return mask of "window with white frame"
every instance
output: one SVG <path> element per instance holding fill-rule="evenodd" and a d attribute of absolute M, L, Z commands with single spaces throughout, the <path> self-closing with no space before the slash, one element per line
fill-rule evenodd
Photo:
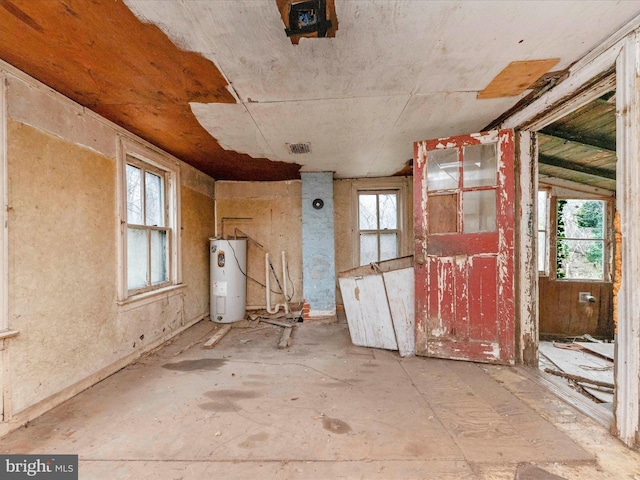
<path fill-rule="evenodd" d="M 606 202 L 602 200 L 568 199 L 558 199 L 556 206 L 556 277 L 560 279 L 604 280 L 606 263 L 605 259 L 606 209 Z"/>
<path fill-rule="evenodd" d="M 399 193 L 396 189 L 387 191 L 358 191 L 358 215 L 359 249 L 360 266 L 397 257 L 399 253 L 400 237 L 399 206 Z"/>
<path fill-rule="evenodd" d="M 127 299 L 139 294 L 161 289 L 178 283 L 177 269 L 178 229 L 177 183 L 178 171 L 175 165 L 161 155 L 124 141 L 121 156 L 121 173 L 122 197 L 120 212 L 123 243 L 121 247 L 121 267 L 122 271 L 120 295 L 122 299 Z"/>
<path fill-rule="evenodd" d="M 538 261 L 538 269 L 540 275 L 548 275 L 548 263 L 549 241 L 549 217 L 548 200 L 549 198 L 547 189 L 538 191 L 537 207 L 538 241 L 537 245 Z"/>

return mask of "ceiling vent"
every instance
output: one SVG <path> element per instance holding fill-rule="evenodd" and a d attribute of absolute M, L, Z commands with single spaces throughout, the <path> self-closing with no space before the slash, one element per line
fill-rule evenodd
<path fill-rule="evenodd" d="M 310 143 L 288 143 L 286 144 L 291 154 L 306 154 L 311 152 L 311 150 Z"/>

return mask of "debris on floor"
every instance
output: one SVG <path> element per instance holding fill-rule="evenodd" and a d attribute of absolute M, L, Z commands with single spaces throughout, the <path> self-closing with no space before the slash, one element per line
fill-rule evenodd
<path fill-rule="evenodd" d="M 614 387 L 614 344 L 600 341 L 588 336 L 582 336 L 579 341 L 575 340 L 568 343 L 540 341 L 540 369 L 555 376 L 565 378 L 572 387 L 598 403 L 610 405 L 613 401 Z"/>
<path fill-rule="evenodd" d="M 219 328 L 215 333 L 203 346 L 203 348 L 208 349 L 213 348 L 232 328 L 231 324 L 226 324 Z"/>
<path fill-rule="evenodd" d="M 402 357 L 415 355 L 414 324 L 414 294 L 413 290 L 414 280 L 413 255 L 366 265 L 338 273 L 338 277 L 352 343 L 357 346 L 397 350 Z"/>

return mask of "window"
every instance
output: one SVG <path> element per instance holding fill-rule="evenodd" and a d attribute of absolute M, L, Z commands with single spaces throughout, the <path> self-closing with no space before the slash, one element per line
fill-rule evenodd
<path fill-rule="evenodd" d="M 596 200 L 558 199 L 556 206 L 556 277 L 564 279 L 581 279 L 604 280 L 605 276 L 605 219 L 606 201 Z"/>
<path fill-rule="evenodd" d="M 428 218 L 428 234 L 470 233 L 475 234 L 497 231 L 497 201 L 496 197 L 497 181 L 497 165 L 498 151 L 495 143 L 464 146 L 461 160 L 459 149 L 454 148 L 431 151 L 427 157 Z"/>
<path fill-rule="evenodd" d="M 548 275 L 548 259 L 549 241 L 548 226 L 549 222 L 548 205 L 548 193 L 545 189 L 538 191 L 537 207 L 538 225 L 538 269 L 540 275 Z"/>
<path fill-rule="evenodd" d="M 358 215 L 359 237 L 360 266 L 397 257 L 399 249 L 399 238 L 400 234 L 399 223 L 398 191 L 360 191 L 358 195 Z"/>
<path fill-rule="evenodd" d="M 158 290 L 178 283 L 177 227 L 178 221 L 177 194 L 176 189 L 178 174 L 177 167 L 161 155 L 137 145 L 123 141 L 121 155 L 121 178 L 122 190 L 120 202 L 120 223 L 122 227 L 121 262 L 121 279 L 120 298 L 125 300 L 139 294 Z"/>

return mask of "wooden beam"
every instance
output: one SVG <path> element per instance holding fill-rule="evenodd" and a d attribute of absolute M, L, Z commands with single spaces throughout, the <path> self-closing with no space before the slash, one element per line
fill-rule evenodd
<path fill-rule="evenodd" d="M 593 385 L 614 389 L 614 384 L 608 382 L 604 382 L 589 378 L 581 376 L 570 374 L 552 369 L 548 368 L 545 368 L 544 371 L 553 375 L 565 378 L 581 383 L 587 383 Z"/>
<path fill-rule="evenodd" d="M 284 328 L 278 346 L 279 349 L 284 349 L 290 346 L 291 340 L 291 336 L 293 328 L 293 326 L 289 326 L 289 327 Z"/>
<path fill-rule="evenodd" d="M 544 155 L 539 155 L 539 163 L 582 173 L 598 177 L 612 180 L 616 180 L 616 172 L 596 167 L 590 167 L 576 163 L 567 161 L 556 157 Z"/>
<path fill-rule="evenodd" d="M 593 136 L 582 134 L 578 131 L 574 131 L 552 124 L 539 131 L 545 135 L 583 144 L 588 146 L 615 153 L 616 149 L 616 138 L 611 139 L 601 136 Z"/>

